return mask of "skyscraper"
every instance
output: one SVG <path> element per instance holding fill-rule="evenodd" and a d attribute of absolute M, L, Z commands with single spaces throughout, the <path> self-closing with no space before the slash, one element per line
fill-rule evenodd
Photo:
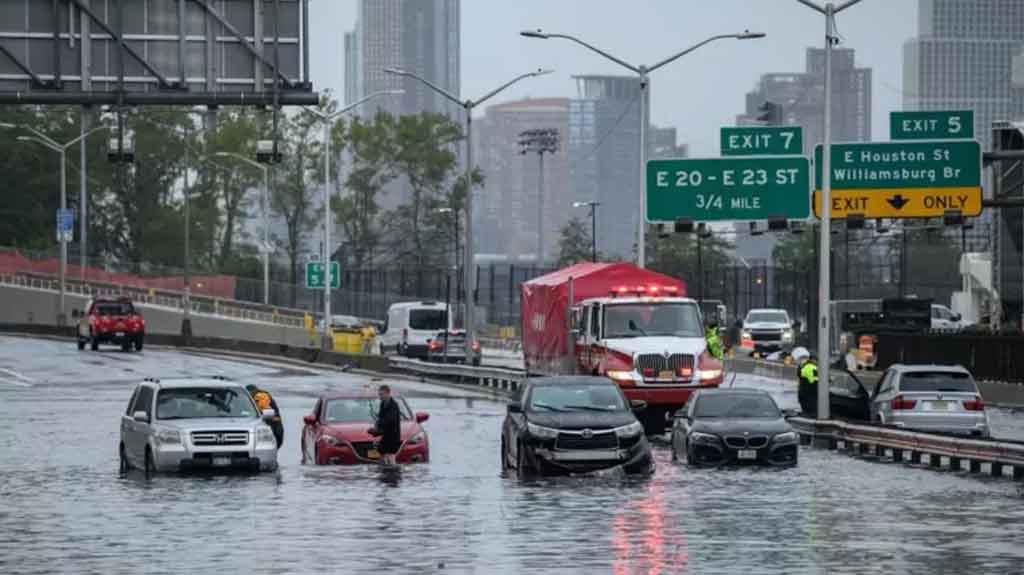
<path fill-rule="evenodd" d="M 783 124 L 802 126 L 804 134 L 804 154 L 812 153 L 814 146 L 823 141 L 824 109 L 824 49 L 808 48 L 806 54 L 806 70 L 802 73 L 773 73 L 763 75 L 754 90 L 746 95 L 746 111 L 737 117 L 737 125 L 755 125 L 760 114 L 759 108 L 768 101 L 782 106 Z M 832 128 L 833 142 L 871 141 L 872 116 L 872 69 L 856 67 L 854 49 L 836 49 L 833 54 L 832 113 Z"/>
<path fill-rule="evenodd" d="M 454 119 L 458 118 L 459 108 L 417 80 L 384 73 L 385 68 L 400 68 L 419 75 L 440 87 L 456 95 L 460 93 L 460 0 L 359 0 L 356 28 L 345 35 L 345 53 L 346 103 L 351 103 L 374 92 L 391 89 L 403 89 L 404 95 L 379 101 L 362 108 L 361 113 L 368 114 L 380 107 L 397 115 L 416 114 L 425 111 L 447 114 Z M 350 79 L 355 86 L 349 87 Z"/>
<path fill-rule="evenodd" d="M 991 148 L 993 122 L 1020 120 L 1024 113 L 1024 3 L 1019 0 L 919 0 L 918 19 L 918 37 L 908 40 L 904 46 L 904 108 L 908 110 L 928 110 L 971 109 L 975 111 L 975 135 L 986 151 Z"/>

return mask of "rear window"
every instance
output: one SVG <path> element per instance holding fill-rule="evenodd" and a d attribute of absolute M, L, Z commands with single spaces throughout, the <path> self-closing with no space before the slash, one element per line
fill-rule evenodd
<path fill-rule="evenodd" d="M 788 317 L 786 313 L 782 312 L 752 312 L 747 315 L 746 321 L 750 323 L 788 323 Z"/>
<path fill-rule="evenodd" d="M 977 393 L 977 388 L 970 374 L 954 372 L 912 372 L 901 375 L 899 386 L 901 392 L 962 392 Z"/>
<path fill-rule="evenodd" d="M 134 309 L 131 302 L 99 302 L 94 305 L 93 309 L 96 314 L 103 316 L 130 315 L 134 314 Z"/>
<path fill-rule="evenodd" d="M 447 312 L 442 309 L 412 309 L 409 314 L 409 325 L 410 329 L 419 330 L 442 330 L 447 329 Z"/>

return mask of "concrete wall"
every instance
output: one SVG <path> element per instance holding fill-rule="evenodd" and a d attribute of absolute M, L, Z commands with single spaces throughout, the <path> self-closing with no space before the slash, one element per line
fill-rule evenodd
<path fill-rule="evenodd" d="M 192 332 L 195 337 L 209 337 L 277 344 L 293 347 L 316 347 L 319 342 L 312 342 L 309 333 L 301 328 L 201 314 L 192 313 Z M 57 292 L 12 286 L 0 285 L 0 324 L 55 325 L 59 301 Z M 145 318 L 147 334 L 177 335 L 181 332 L 182 311 L 177 309 L 141 304 L 136 304 Z M 66 294 L 66 311 L 69 316 L 74 309 L 83 309 L 87 300 L 85 296 Z"/>

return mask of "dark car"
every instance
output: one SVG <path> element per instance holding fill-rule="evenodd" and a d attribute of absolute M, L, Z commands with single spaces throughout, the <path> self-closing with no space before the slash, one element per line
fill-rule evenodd
<path fill-rule="evenodd" d="M 521 475 L 540 474 L 575 474 L 620 467 L 628 474 L 649 473 L 653 468 L 652 454 L 641 424 L 632 411 L 646 406 L 643 402 L 629 403 L 617 385 L 607 378 L 584 376 L 561 376 L 531 379 L 524 383 L 508 408 L 508 414 L 503 425 L 501 455 L 504 469 L 515 468 Z"/>
<path fill-rule="evenodd" d="M 870 421 L 871 417 L 870 408 L 870 393 L 862 381 L 855 374 L 835 366 L 830 371 L 829 401 L 831 416 L 858 421 Z"/>
<path fill-rule="evenodd" d="M 478 367 L 481 363 L 481 348 L 479 342 L 474 341 L 470 348 L 467 361 L 466 332 L 461 330 L 451 330 L 446 336 L 443 330 L 427 341 L 427 360 L 431 362 L 437 362 L 471 364 Z"/>
<path fill-rule="evenodd" d="M 676 414 L 672 435 L 673 460 L 685 457 L 691 465 L 716 465 L 734 463 L 745 463 L 781 466 L 797 465 L 799 439 L 771 396 L 763 391 L 731 388 L 702 390 L 693 395 L 686 405 Z"/>

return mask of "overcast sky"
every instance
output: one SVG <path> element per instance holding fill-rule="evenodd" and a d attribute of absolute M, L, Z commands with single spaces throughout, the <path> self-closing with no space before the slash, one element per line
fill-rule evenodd
<path fill-rule="evenodd" d="M 536 40 L 519 37 L 519 30 L 530 28 L 575 35 L 633 64 L 650 65 L 709 36 L 748 29 L 768 33 L 766 39 L 746 41 L 724 40 L 712 43 L 652 74 L 652 123 L 678 128 L 680 143 L 690 144 L 692 156 L 717 156 L 719 126 L 734 124 L 735 116 L 743 111 L 745 95 L 764 73 L 804 71 L 806 47 L 824 45 L 824 16 L 792 0 L 462 0 L 462 97 L 478 97 L 520 73 L 542 67 L 556 70 L 551 76 L 527 80 L 499 96 L 495 102 L 526 97 L 575 96 L 574 74 L 629 72 L 595 54 L 564 40 Z M 855 49 L 857 66 L 873 68 L 873 139 L 888 139 L 888 113 L 902 106 L 902 43 L 917 33 L 915 0 L 865 0 L 836 18 L 842 45 Z M 357 0 L 311 0 L 311 74 L 315 89 L 343 94 L 343 32 L 354 27 Z"/>

